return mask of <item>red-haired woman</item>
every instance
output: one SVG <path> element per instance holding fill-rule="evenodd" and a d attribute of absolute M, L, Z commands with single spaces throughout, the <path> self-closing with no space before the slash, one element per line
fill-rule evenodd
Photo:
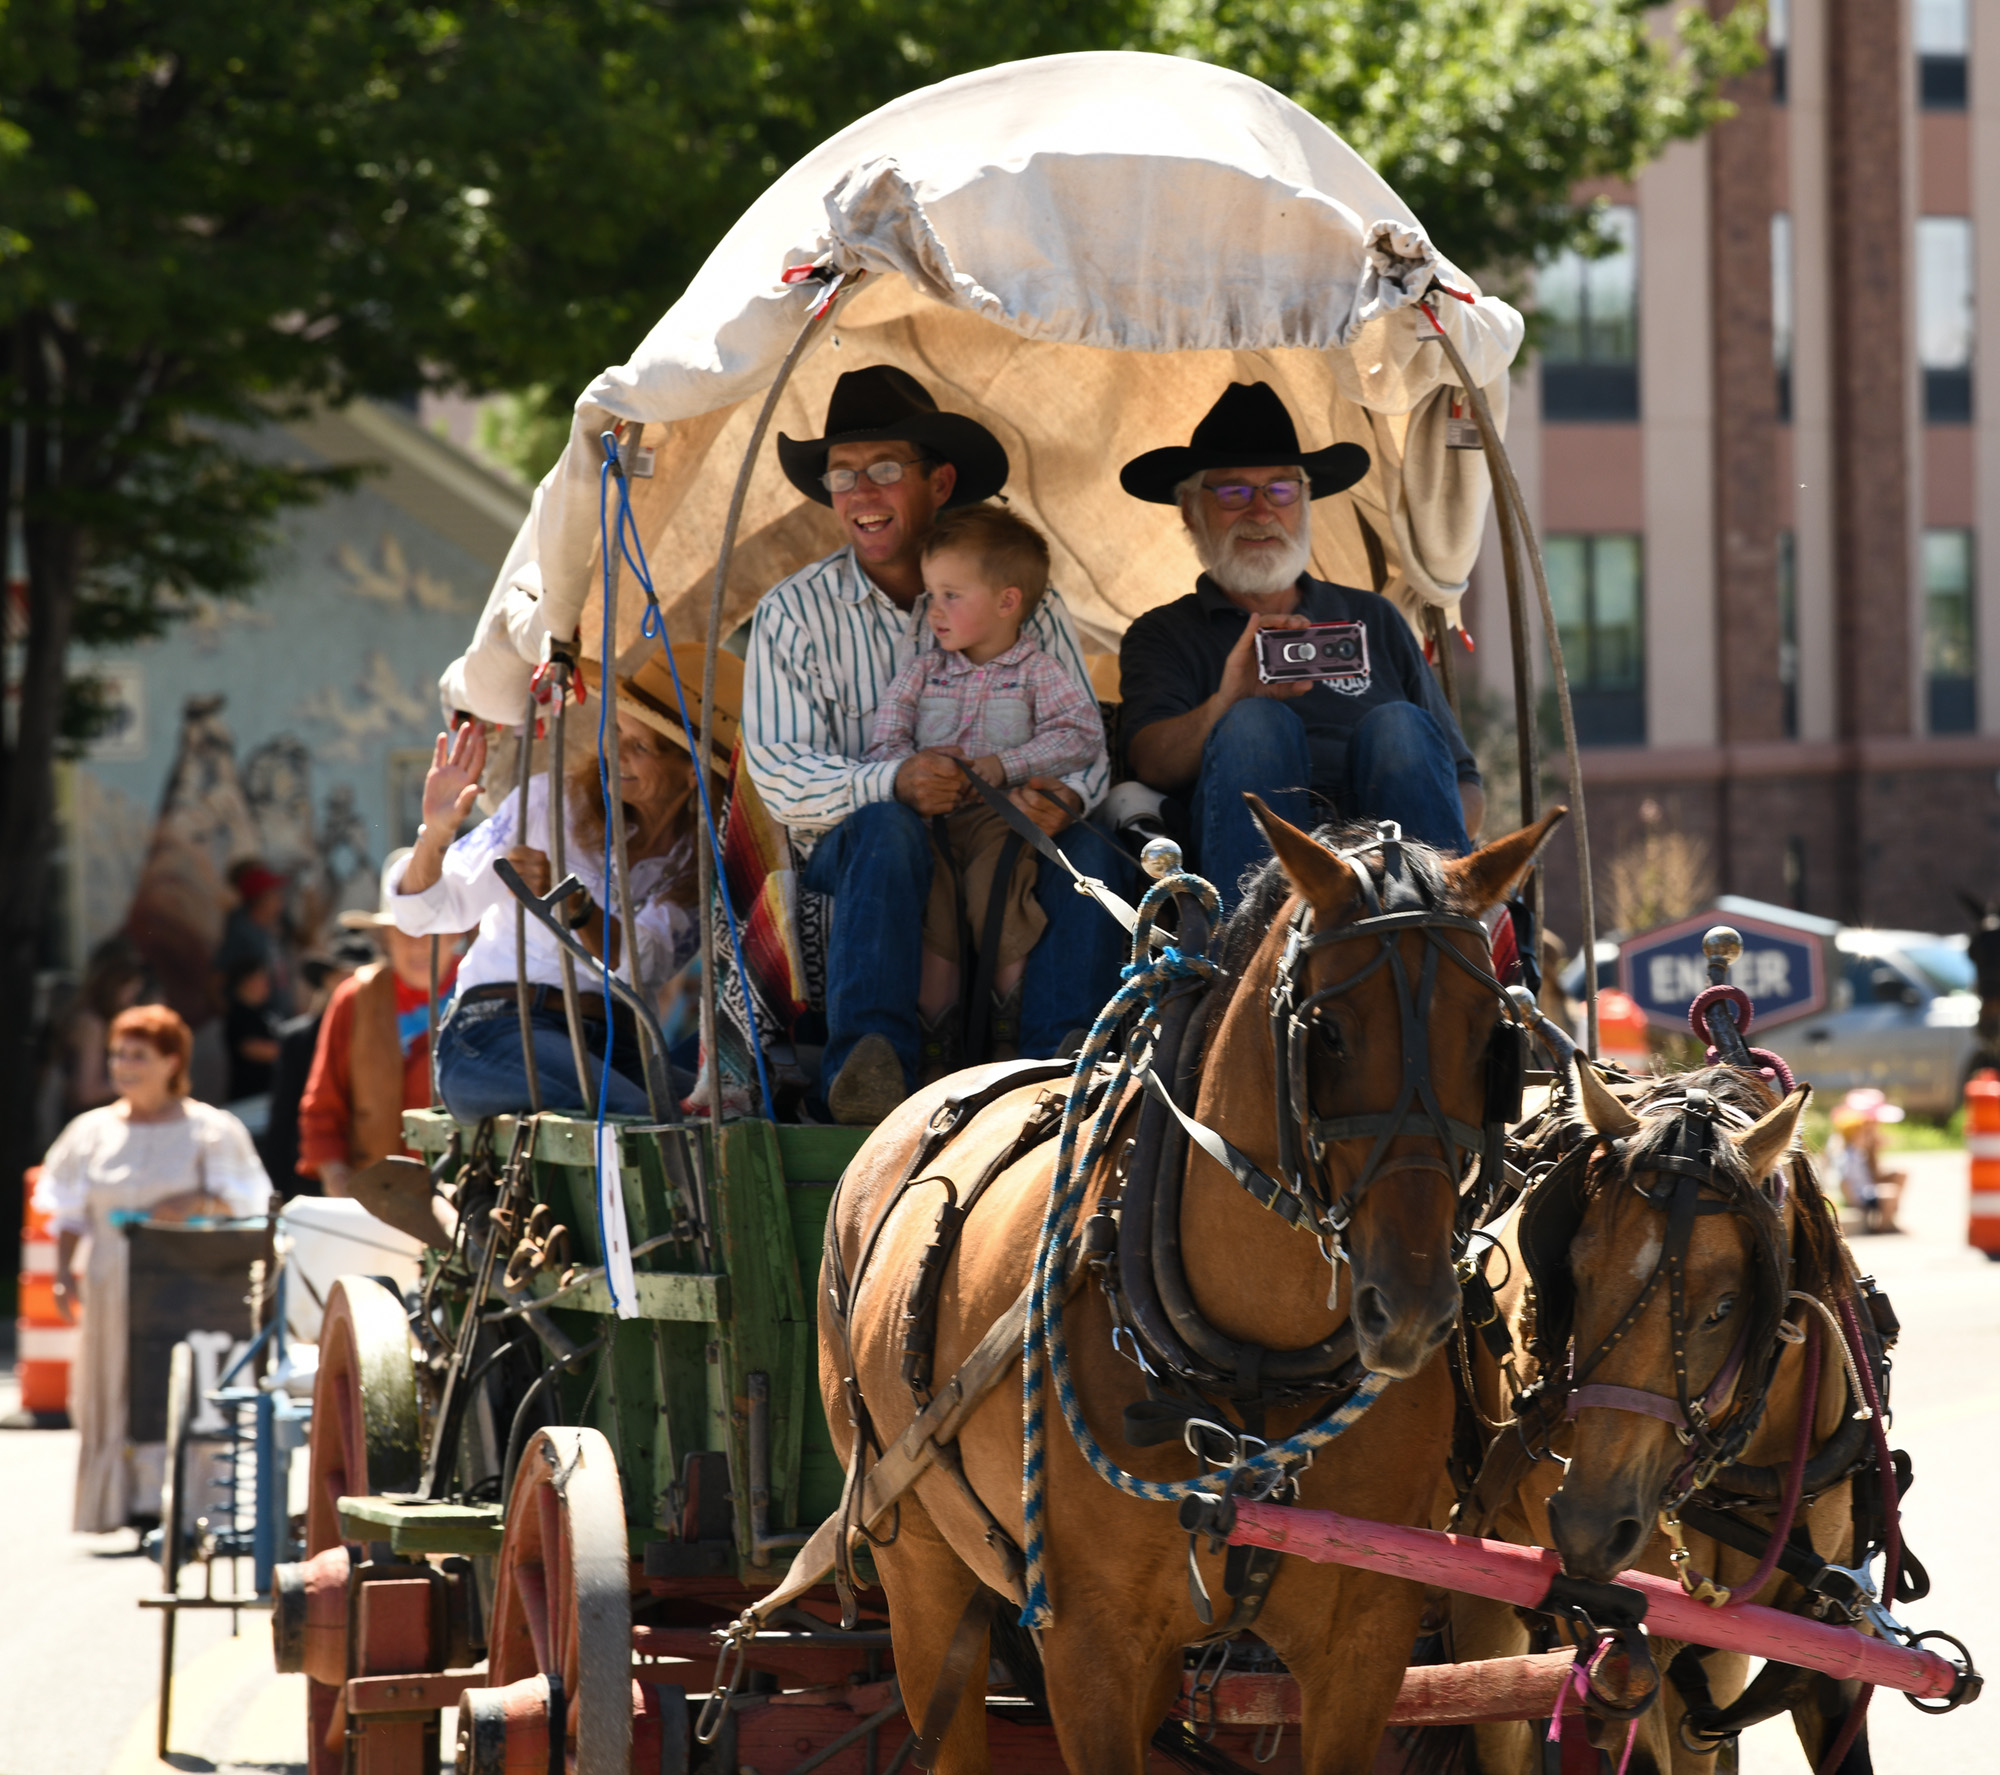
<path fill-rule="evenodd" d="M 109 1025 L 107 1069 L 118 1101 L 76 1116 L 58 1137 L 44 1160 L 35 1198 L 50 1214 L 58 1237 L 55 1300 L 67 1318 L 80 1300 L 87 1303 L 80 1357 L 72 1372 L 70 1410 L 81 1437 L 73 1527 L 79 1532 L 106 1532 L 158 1513 L 164 1444 L 131 1445 L 127 1439 L 127 1243 L 110 1218 L 115 1210 L 138 1211 L 158 1220 L 183 1220 L 202 1213 L 245 1216 L 264 1212 L 271 1187 L 244 1125 L 229 1113 L 186 1097 L 193 1035 L 184 1021 L 167 1007 L 148 1004 L 123 1011 Z M 78 1246 L 87 1240 L 83 1288 L 74 1274 Z"/>

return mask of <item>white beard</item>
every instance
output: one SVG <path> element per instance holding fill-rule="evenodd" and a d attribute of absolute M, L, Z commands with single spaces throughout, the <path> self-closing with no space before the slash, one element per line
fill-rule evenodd
<path fill-rule="evenodd" d="M 1296 534 L 1286 533 L 1280 524 L 1246 517 L 1229 528 L 1219 543 L 1210 536 L 1204 509 L 1198 499 L 1184 505 L 1190 540 L 1205 571 L 1227 592 L 1244 597 L 1265 597 L 1289 589 L 1307 569 L 1311 556 L 1311 507 L 1302 503 Z M 1276 537 L 1286 545 L 1276 551 L 1246 548 L 1245 542 Z"/>

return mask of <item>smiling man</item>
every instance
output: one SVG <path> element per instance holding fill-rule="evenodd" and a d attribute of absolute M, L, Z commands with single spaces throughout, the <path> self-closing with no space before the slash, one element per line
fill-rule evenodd
<path fill-rule="evenodd" d="M 921 935 L 933 864 L 926 821 L 955 808 L 969 791 L 957 762 L 933 751 L 882 762 L 864 762 L 878 700 L 904 663 L 937 644 L 924 617 L 922 546 L 940 510 L 977 503 L 1000 491 L 1010 470 L 1005 450 L 989 430 L 966 416 L 941 411 L 921 384 L 899 368 L 876 366 L 841 375 L 829 401 L 824 437 L 778 440 L 779 463 L 795 488 L 833 510 L 846 536 L 844 547 L 777 584 L 756 607 L 748 656 L 743 727 L 750 774 L 769 809 L 791 829 L 805 886 L 834 902 L 826 986 L 828 1036 L 821 1085 L 835 1119 L 857 1125 L 881 1120 L 906 1096 L 919 1066 Z M 1050 862 L 1042 861 L 1035 893 L 1050 922 L 1027 961 L 1017 1042 L 1022 1056 L 1050 1056 L 1090 1024 L 1115 985 L 1123 933 Z M 1033 778 L 1016 802 L 1068 852 L 1076 819 L 1100 801 L 1108 784 L 1101 763 L 1061 780 Z M 1076 636 L 1058 593 L 1051 587 L 1023 629 L 1094 699 Z"/>
<path fill-rule="evenodd" d="M 1452 853 L 1463 852 L 1483 821 L 1484 799 L 1478 768 L 1409 626 L 1387 598 L 1311 577 L 1311 502 L 1348 489 L 1367 473 L 1369 454 L 1351 443 L 1307 453 L 1280 397 L 1265 383 L 1230 385 L 1196 428 L 1190 444 L 1153 450 L 1126 464 L 1119 479 L 1128 494 L 1157 504 L 1176 504 L 1203 570 L 1193 593 L 1141 615 L 1128 629 L 1120 653 L 1128 766 L 1141 781 L 1177 800 L 1194 840 L 1194 862 L 1233 908 L 1244 871 L 1270 854 L 1242 801 L 1253 790 L 1290 823 L 1307 828 L 1331 818 L 1396 820 L 1408 835 Z M 1339 674 L 1322 680 L 1266 681 L 1259 674 L 1258 633 L 1332 623 L 1352 626 L 1330 638 L 1344 648 Z"/>

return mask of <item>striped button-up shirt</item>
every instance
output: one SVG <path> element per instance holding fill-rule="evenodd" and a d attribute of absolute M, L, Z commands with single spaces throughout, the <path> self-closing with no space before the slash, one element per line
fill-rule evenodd
<path fill-rule="evenodd" d="M 770 590 L 756 608 L 748 654 L 743 725 L 746 757 L 754 783 L 773 815 L 786 824 L 803 850 L 860 806 L 893 799 L 899 760 L 865 762 L 877 705 L 900 668 L 937 644 L 925 619 L 926 597 L 905 613 L 866 576 L 849 546 L 803 569 Z M 1051 587 L 1023 629 L 1095 700 L 1080 647 L 1059 595 Z M 1089 766 L 1062 779 L 1091 809 L 1108 789 L 1108 766 L 1101 752 Z"/>

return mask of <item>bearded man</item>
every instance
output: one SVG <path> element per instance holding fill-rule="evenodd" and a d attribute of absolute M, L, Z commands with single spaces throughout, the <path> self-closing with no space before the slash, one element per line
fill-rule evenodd
<path fill-rule="evenodd" d="M 1123 723 L 1128 767 L 1141 781 L 1170 798 L 1192 840 L 1193 862 L 1233 908 L 1244 873 L 1270 854 L 1242 798 L 1253 790 L 1284 820 L 1307 829 L 1328 819 L 1395 820 L 1409 837 L 1461 854 L 1484 821 L 1484 796 L 1477 765 L 1407 623 L 1386 597 L 1310 577 L 1310 502 L 1348 489 L 1368 471 L 1369 453 L 1352 443 L 1306 453 L 1284 402 L 1262 382 L 1230 385 L 1196 428 L 1189 445 L 1152 450 L 1126 464 L 1119 479 L 1127 493 L 1156 504 L 1176 504 L 1203 570 L 1193 593 L 1138 617 L 1121 644 Z M 1349 649 L 1341 676 L 1321 681 L 1261 681 L 1258 633 L 1326 623 L 1358 623 L 1365 646 Z"/>

